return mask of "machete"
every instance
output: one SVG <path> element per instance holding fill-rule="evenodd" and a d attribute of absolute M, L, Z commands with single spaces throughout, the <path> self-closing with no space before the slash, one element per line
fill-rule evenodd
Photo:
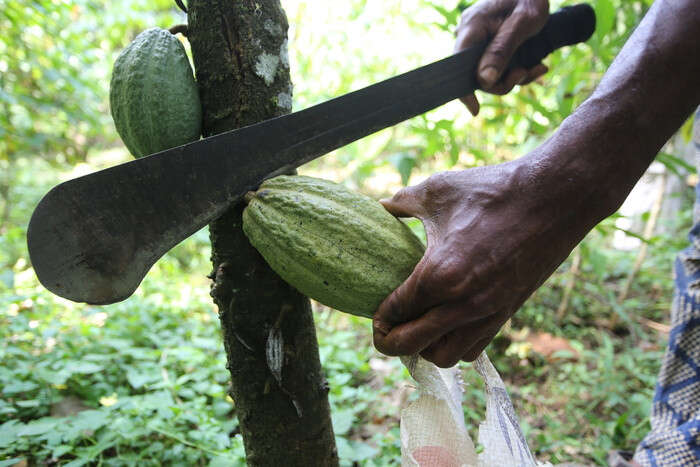
<path fill-rule="evenodd" d="M 207 138 L 109 168 L 59 184 L 47 193 L 36 207 L 28 227 L 27 239 L 31 262 L 40 281 L 51 292 L 73 301 L 94 304 L 108 304 L 126 299 L 134 292 L 152 265 L 171 248 L 222 214 L 225 209 L 267 178 L 286 172 L 344 145 L 473 92 L 477 88 L 476 67 L 487 44 L 480 44 L 439 61 L 301 111 Z M 595 14 L 590 6 L 582 4 L 565 8 L 551 15 L 542 31 L 524 43 L 516 53 L 510 67 L 532 67 L 556 48 L 588 40 L 595 27 Z"/>

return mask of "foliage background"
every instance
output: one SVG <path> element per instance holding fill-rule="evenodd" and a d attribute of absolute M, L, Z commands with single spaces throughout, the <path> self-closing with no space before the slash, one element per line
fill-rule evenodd
<path fill-rule="evenodd" d="M 181 243 L 156 265 L 132 299 L 106 307 L 76 305 L 49 294 L 37 284 L 24 241 L 29 215 L 41 196 L 57 182 L 129 159 L 112 126 L 107 100 L 110 71 L 115 56 L 139 31 L 152 26 L 168 27 L 187 20 L 170 0 L 122 0 L 114 2 L 0 0 L 0 202 L 0 464 L 119 465 L 226 465 L 243 463 L 244 455 L 232 401 L 227 395 L 228 378 L 215 310 L 208 295 L 209 249 L 206 230 Z M 649 249 L 639 270 L 634 267 L 638 251 L 613 248 L 616 216 L 602 223 L 521 310 L 488 350 L 507 383 L 531 446 L 541 460 L 572 461 L 603 465 L 609 448 L 633 449 L 648 428 L 647 415 L 666 336 L 663 332 L 672 295 L 671 266 L 675 252 L 684 247 L 693 191 L 681 182 L 678 206 L 661 232 L 642 238 Z M 472 119 L 457 101 L 355 143 L 304 167 L 302 173 L 328 177 L 379 198 L 439 170 L 467 168 L 511 160 L 542 142 L 571 111 L 587 97 L 651 1 L 594 0 L 599 29 L 589 43 L 557 52 L 546 60 L 552 71 L 543 80 L 502 98 L 482 96 L 482 114 Z M 452 51 L 454 25 L 467 2 L 452 0 L 409 0 L 325 2 L 318 0 L 283 0 L 290 19 L 290 58 L 295 86 L 295 108 L 299 109 L 446 56 Z M 368 322 L 315 305 L 321 356 L 328 380 L 338 447 L 344 465 L 399 465 L 398 415 L 400 403 L 411 397 L 410 382 L 396 359 L 384 358 L 372 348 Z M 485 411 L 481 383 L 466 363 L 464 411 L 474 429 Z M 674 154 L 678 148 L 669 145 L 661 159 L 669 177 L 685 177 L 691 168 Z M 635 273 L 626 301 L 617 298 L 631 274 Z M 627 233 L 642 237 L 641 228 Z"/>

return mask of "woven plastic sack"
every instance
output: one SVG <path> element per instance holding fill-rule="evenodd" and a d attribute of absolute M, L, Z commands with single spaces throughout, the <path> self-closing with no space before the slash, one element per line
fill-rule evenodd
<path fill-rule="evenodd" d="M 401 411 L 401 441 L 402 463 L 403 467 L 488 467 L 503 466 L 524 467 L 552 465 L 537 462 L 531 453 L 520 428 L 512 403 L 502 380 L 486 355 L 482 353 L 472 365 L 484 380 L 487 400 L 486 418 L 479 426 L 478 441 L 484 449 L 477 455 L 474 444 L 467 431 L 462 410 L 462 382 L 458 367 L 442 369 L 416 355 L 401 359 L 417 384 L 419 397 Z"/>

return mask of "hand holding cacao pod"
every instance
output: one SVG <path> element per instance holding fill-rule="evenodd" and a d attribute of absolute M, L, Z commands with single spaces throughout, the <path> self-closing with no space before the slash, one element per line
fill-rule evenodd
<path fill-rule="evenodd" d="M 382 201 L 387 210 L 398 216 L 413 216 L 423 220 L 429 243 L 424 256 L 407 280 L 384 301 L 374 316 L 374 342 L 378 350 L 388 355 L 407 355 L 419 352 L 426 359 L 442 367 L 450 367 L 460 360 L 473 361 L 494 337 L 502 326 L 562 262 L 591 226 L 575 216 L 555 215 L 567 202 L 550 196 L 551 192 L 539 183 L 533 183 L 530 169 L 525 162 L 519 161 L 458 172 L 445 172 L 434 175 L 421 184 L 401 190 L 391 199 Z M 551 183 L 559 183 L 554 177 Z"/>

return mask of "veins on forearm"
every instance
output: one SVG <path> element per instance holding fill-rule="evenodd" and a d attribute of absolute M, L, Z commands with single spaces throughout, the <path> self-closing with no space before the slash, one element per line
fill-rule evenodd
<path fill-rule="evenodd" d="M 662 1 L 654 4 L 640 25 L 630 38 L 590 98 L 566 119 L 554 136 L 544 145 L 540 154 L 530 158 L 534 167 L 533 174 L 544 177 L 543 185 L 560 199 L 571 201 L 570 209 L 587 199 L 587 211 L 599 220 L 615 211 L 664 144 L 700 102 L 700 15 L 694 1 Z"/>

